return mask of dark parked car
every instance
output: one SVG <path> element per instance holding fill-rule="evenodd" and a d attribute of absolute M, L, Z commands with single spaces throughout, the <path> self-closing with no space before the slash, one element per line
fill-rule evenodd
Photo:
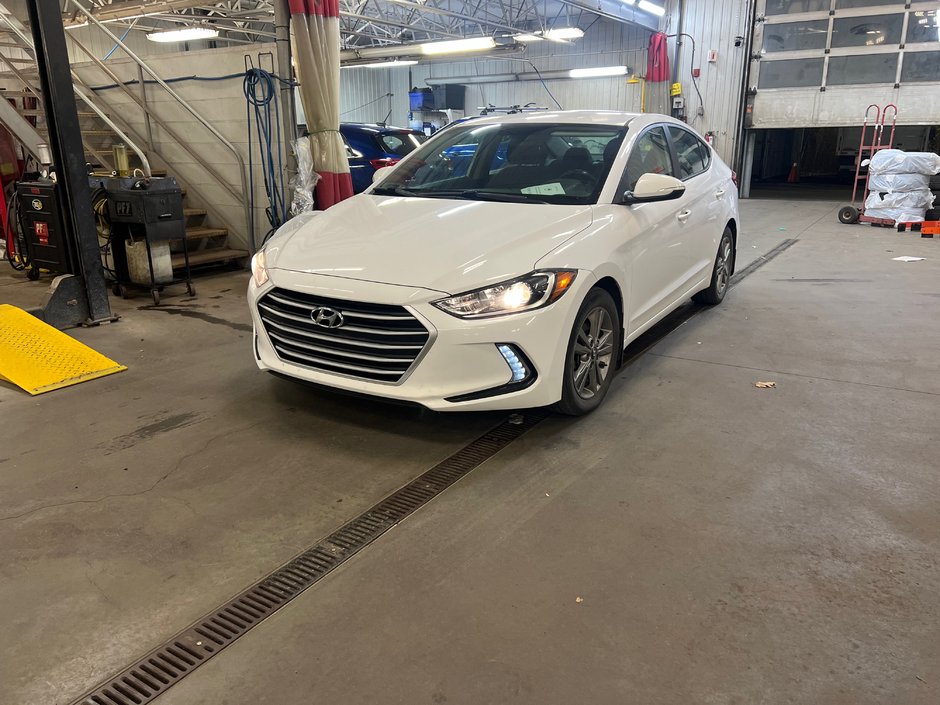
<path fill-rule="evenodd" d="M 340 131 L 346 143 L 354 191 L 359 194 L 371 184 L 373 175 L 376 170 L 396 163 L 423 143 L 427 138 L 426 134 L 415 130 L 378 124 L 358 123 L 341 123 Z"/>

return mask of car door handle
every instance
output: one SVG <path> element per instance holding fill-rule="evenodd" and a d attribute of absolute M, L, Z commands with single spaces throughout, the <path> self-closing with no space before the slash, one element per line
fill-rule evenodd
<path fill-rule="evenodd" d="M 680 222 L 684 223 L 688 220 L 691 215 L 691 210 L 686 209 L 679 212 L 676 217 Z"/>
<path fill-rule="evenodd" d="M 716 199 L 720 199 L 725 195 L 726 191 L 725 189 L 720 189 L 715 192 Z"/>

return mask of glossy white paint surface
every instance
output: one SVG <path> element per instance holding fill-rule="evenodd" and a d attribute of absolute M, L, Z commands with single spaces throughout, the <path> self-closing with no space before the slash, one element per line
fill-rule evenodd
<path fill-rule="evenodd" d="M 367 191 L 326 211 L 289 221 L 265 247 L 269 281 L 259 288 L 251 284 L 248 295 L 256 330 L 259 367 L 341 389 L 419 403 L 436 410 L 504 409 L 549 405 L 559 400 L 568 339 L 580 303 L 600 279 L 610 278 L 622 294 L 625 342 L 631 341 L 709 283 L 720 237 L 730 221 L 738 224 L 737 193 L 727 166 L 713 153 L 710 169 L 683 182 L 685 190 L 679 199 L 627 206 L 617 203 L 621 177 L 637 134 L 651 124 L 676 122 L 669 117 L 597 111 L 576 111 L 494 117 L 488 121 L 536 121 L 629 125 L 628 133 L 596 204 L 584 206 L 504 203 L 447 199 L 374 196 Z M 403 382 L 393 385 L 349 378 L 283 363 L 273 351 L 258 317 L 256 301 L 273 286 L 335 298 L 406 306 L 431 332 L 432 343 Z M 579 271 L 570 289 L 557 302 L 538 310 L 479 320 L 461 320 L 430 305 L 437 299 L 510 279 L 540 268 L 561 268 Z M 496 348 L 496 343 L 513 343 L 523 350 L 538 371 L 538 380 L 524 391 L 458 404 L 444 399 L 507 384 L 512 374 Z"/>

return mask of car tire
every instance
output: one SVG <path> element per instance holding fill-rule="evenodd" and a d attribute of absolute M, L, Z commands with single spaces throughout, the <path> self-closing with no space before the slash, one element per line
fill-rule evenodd
<path fill-rule="evenodd" d="M 718 250 L 709 287 L 699 292 L 692 297 L 694 301 L 708 305 L 716 305 L 721 303 L 729 287 L 734 268 L 735 256 L 734 239 L 730 228 L 726 228 L 720 241 Z"/>
<path fill-rule="evenodd" d="M 622 341 L 623 332 L 620 314 L 611 295 L 601 288 L 594 288 L 588 294 L 579 309 L 570 335 L 566 353 L 562 385 L 562 399 L 553 407 L 557 412 L 572 416 L 580 416 L 591 412 L 602 403 L 608 391 L 620 361 L 623 346 Z"/>

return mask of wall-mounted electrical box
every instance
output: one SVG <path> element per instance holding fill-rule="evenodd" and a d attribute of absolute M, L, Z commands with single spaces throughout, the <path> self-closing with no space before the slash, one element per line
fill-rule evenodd
<path fill-rule="evenodd" d="M 707 58 L 708 63 L 716 63 L 718 59 L 718 51 L 713 49 L 708 51 Z"/>

